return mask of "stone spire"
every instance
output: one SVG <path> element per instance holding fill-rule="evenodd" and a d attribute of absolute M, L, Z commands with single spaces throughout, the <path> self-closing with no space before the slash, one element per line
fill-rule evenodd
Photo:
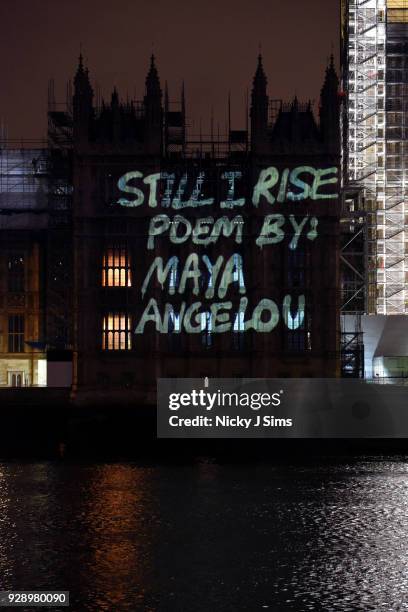
<path fill-rule="evenodd" d="M 155 62 L 155 56 L 152 54 L 148 73 L 146 77 L 146 93 L 144 98 L 145 116 L 145 138 L 146 152 L 157 155 L 161 155 L 163 142 L 163 118 L 162 95 L 158 73 Z"/>
<path fill-rule="evenodd" d="M 269 101 L 267 94 L 267 79 L 264 71 L 261 54 L 259 54 L 257 67 L 253 81 L 251 100 L 251 142 L 252 150 L 256 153 L 260 153 L 265 150 L 267 141 L 268 113 Z"/>
<path fill-rule="evenodd" d="M 90 82 L 89 73 L 88 69 L 84 67 L 82 54 L 80 53 L 78 67 L 74 79 L 73 111 L 74 127 L 74 138 L 75 142 L 88 140 L 89 135 L 90 123 L 93 107 L 93 91 Z"/>
<path fill-rule="evenodd" d="M 340 109 L 339 86 L 339 80 L 335 69 L 333 53 L 331 54 L 330 61 L 326 69 L 324 82 L 321 90 L 320 109 L 320 127 L 322 136 L 325 141 L 333 151 L 338 151 L 340 144 L 340 134 L 339 127 Z"/>

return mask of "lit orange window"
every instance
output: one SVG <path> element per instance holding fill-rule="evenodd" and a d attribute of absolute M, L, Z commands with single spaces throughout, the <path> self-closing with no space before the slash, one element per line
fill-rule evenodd
<path fill-rule="evenodd" d="M 104 316 L 103 323 L 102 346 L 103 350 L 129 350 L 132 348 L 131 327 L 131 317 L 125 313 L 109 313 Z"/>
<path fill-rule="evenodd" d="M 390 9 L 408 9 L 408 0 L 387 0 L 387 7 Z"/>
<path fill-rule="evenodd" d="M 102 287 L 131 287 L 132 283 L 130 261 L 130 257 L 126 247 L 122 246 L 108 247 L 103 256 Z"/>

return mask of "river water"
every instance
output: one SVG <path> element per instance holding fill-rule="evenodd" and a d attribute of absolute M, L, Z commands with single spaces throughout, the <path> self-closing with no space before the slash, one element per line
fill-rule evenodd
<path fill-rule="evenodd" d="M 0 589 L 23 589 L 70 590 L 71 611 L 113 611 L 218 612 L 302 610 L 408 610 L 408 458 L 375 458 L 363 458 L 353 461 L 325 461 L 304 467 L 285 465 L 221 465 L 207 460 L 188 465 L 166 466 L 142 466 L 126 463 L 96 464 L 57 462 L 0 464 Z"/>

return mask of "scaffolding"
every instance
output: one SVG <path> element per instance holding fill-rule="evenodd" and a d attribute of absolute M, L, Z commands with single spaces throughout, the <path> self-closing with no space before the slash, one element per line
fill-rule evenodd
<path fill-rule="evenodd" d="M 404 70 L 408 57 L 406 43 L 402 42 L 408 31 L 400 25 L 407 22 L 408 4 L 406 0 L 349 0 L 347 7 L 346 42 L 346 55 L 344 80 L 348 101 L 346 108 L 346 133 L 344 158 L 347 164 L 346 187 L 362 187 L 361 206 L 365 214 L 366 224 L 366 274 L 367 296 L 366 313 L 371 314 L 405 314 L 408 310 L 408 294 L 406 288 L 406 276 L 408 272 L 408 254 L 405 247 L 406 217 L 408 210 L 408 187 L 405 168 L 408 151 L 405 141 L 406 89 L 404 82 Z"/>
<path fill-rule="evenodd" d="M 341 228 L 340 268 L 341 286 L 341 365 L 343 377 L 360 378 L 364 377 L 364 349 L 362 325 L 361 319 L 366 309 L 366 279 L 365 264 L 366 226 L 364 213 L 361 212 L 361 202 L 362 190 L 357 188 L 351 189 L 343 189 Z"/>
<path fill-rule="evenodd" d="M 38 148 L 32 148 L 33 143 L 19 142 L 20 147 L 16 148 L 14 142 L 3 141 L 0 151 L 0 213 L 4 216 L 10 216 L 14 213 L 42 213 L 47 212 L 48 177 L 48 168 L 47 151 L 45 147 L 41 147 L 42 142 L 38 142 Z"/>

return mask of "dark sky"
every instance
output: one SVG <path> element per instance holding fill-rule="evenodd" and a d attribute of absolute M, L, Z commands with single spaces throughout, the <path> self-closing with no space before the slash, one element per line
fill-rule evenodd
<path fill-rule="evenodd" d="M 245 90 L 251 86 L 260 44 L 268 79 L 269 95 L 274 98 L 291 98 L 296 92 L 300 99 L 318 98 L 327 59 L 333 49 L 338 59 L 339 19 L 339 0 L 46 0 L 0 0 L 1 38 L 1 74 L 0 115 L 7 124 L 9 138 L 41 138 L 45 135 L 47 84 L 50 77 L 55 77 L 57 99 L 64 101 L 66 81 L 74 75 L 81 43 L 93 82 L 98 81 L 103 96 L 108 97 L 114 85 L 118 87 L 120 95 L 142 98 L 150 53 L 154 50 L 162 84 L 168 79 L 171 100 L 178 98 L 181 82 L 185 79 L 188 121 L 198 133 L 200 118 L 205 132 L 210 122 L 211 108 L 214 108 L 214 126 L 225 127 L 228 91 L 231 91 L 233 128 L 245 128 Z"/>

